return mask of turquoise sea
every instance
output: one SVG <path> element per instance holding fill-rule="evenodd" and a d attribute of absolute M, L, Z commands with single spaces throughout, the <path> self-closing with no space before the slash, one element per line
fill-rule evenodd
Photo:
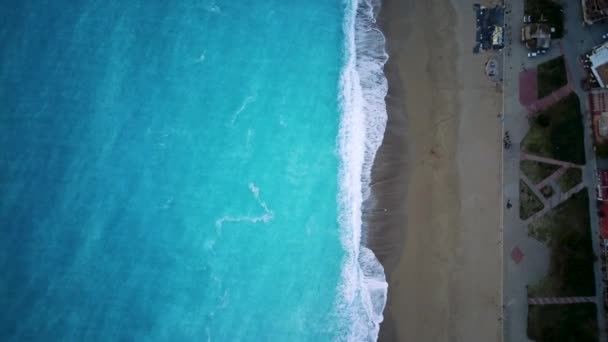
<path fill-rule="evenodd" d="M 224 0 L 128 1 L 108 0 L 7 0 L 0 3 L 0 222 L 0 341 L 375 341 L 386 297 L 384 274 L 372 252 L 361 246 L 361 202 L 366 198 L 370 166 L 384 131 L 386 82 L 380 70 L 386 59 L 381 34 L 373 28 L 372 4 L 350 0 Z"/>

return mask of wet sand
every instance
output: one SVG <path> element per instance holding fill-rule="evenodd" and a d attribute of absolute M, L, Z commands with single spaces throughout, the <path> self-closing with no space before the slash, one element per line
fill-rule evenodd
<path fill-rule="evenodd" d="M 389 283 L 388 301 L 379 341 L 500 341 L 501 332 L 499 317 L 501 302 L 500 190 L 501 186 L 500 122 L 497 117 L 502 105 L 502 96 L 483 74 L 483 66 L 489 55 L 472 53 L 475 30 L 474 23 L 473 0 L 383 0 L 380 19 L 390 57 L 385 69 L 389 84 L 387 102 L 389 121 L 383 144 L 378 152 L 373 171 L 371 207 L 377 208 L 365 215 L 369 233 L 367 242 L 384 265 Z"/>

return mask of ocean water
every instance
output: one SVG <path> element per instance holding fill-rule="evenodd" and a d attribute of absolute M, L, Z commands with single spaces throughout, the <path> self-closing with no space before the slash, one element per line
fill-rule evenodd
<path fill-rule="evenodd" d="M 383 36 L 374 27 L 373 4 L 354 0 L 117 1 L 79 0 L 68 1 L 8 0 L 0 3 L 0 158 L 0 341 L 375 341 L 387 291 L 383 270 L 371 251 L 361 246 L 361 204 L 367 196 L 371 164 L 384 132 L 386 83 L 381 70 L 386 59 Z"/>

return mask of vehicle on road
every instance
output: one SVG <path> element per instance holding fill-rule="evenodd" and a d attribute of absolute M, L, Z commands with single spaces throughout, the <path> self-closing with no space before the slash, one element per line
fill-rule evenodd
<path fill-rule="evenodd" d="M 531 58 L 538 56 L 537 52 L 528 52 L 528 57 Z"/>

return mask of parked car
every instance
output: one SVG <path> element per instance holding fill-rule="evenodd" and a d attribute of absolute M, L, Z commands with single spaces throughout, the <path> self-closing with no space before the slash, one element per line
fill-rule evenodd
<path fill-rule="evenodd" d="M 528 57 L 531 58 L 536 57 L 538 55 L 537 52 L 528 52 Z"/>
<path fill-rule="evenodd" d="M 608 40 L 608 33 L 602 35 L 602 39 L 607 40 Z"/>

